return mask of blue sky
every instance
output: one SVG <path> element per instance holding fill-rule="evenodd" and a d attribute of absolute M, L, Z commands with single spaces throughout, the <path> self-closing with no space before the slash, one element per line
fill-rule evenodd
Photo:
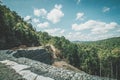
<path fill-rule="evenodd" d="M 39 31 L 45 31 L 54 36 L 64 36 L 68 39 L 72 41 L 76 40 L 83 41 L 91 41 L 104 39 L 112 37 L 120 36 L 120 0 L 2 0 L 3 4 L 4 4 L 8 7 L 13 11 L 16 11 L 20 16 L 24 18 L 24 20 L 29 22 L 29 19 L 33 20 L 31 22 L 38 32 Z"/>

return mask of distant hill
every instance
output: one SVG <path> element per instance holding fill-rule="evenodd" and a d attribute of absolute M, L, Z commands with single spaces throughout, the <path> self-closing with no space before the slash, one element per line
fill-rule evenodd
<path fill-rule="evenodd" d="M 93 42 L 95 41 L 71 41 L 74 43 L 88 43 Z"/>
<path fill-rule="evenodd" d="M 112 37 L 114 38 L 110 38 L 102 40 L 94 41 L 97 43 L 113 43 L 111 44 L 117 43 L 117 45 L 119 45 L 120 39 L 120 37 Z"/>
<path fill-rule="evenodd" d="M 113 37 L 111 38 L 103 39 L 103 40 L 91 41 L 82 41 L 76 40 L 78 41 L 71 41 L 74 43 L 89 43 L 94 42 L 92 43 L 96 42 L 98 43 L 101 42 L 99 43 L 104 42 L 117 41 L 115 40 L 119 41 L 120 39 L 120 37 Z"/>
<path fill-rule="evenodd" d="M 95 41 L 73 41 L 73 43 L 84 45 L 89 44 L 87 45 L 92 45 L 101 46 L 115 48 L 116 47 L 120 47 L 120 37 L 114 37 L 106 39 Z"/>

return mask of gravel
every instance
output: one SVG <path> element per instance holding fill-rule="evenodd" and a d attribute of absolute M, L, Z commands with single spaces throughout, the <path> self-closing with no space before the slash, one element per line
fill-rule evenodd
<path fill-rule="evenodd" d="M 49 57 L 51 56 L 45 56 L 50 54 L 41 48 L 41 49 L 36 48 L 38 49 L 30 50 L 32 49 L 25 50 L 21 49 L 23 50 L 18 50 L 14 51 L 10 50 L 4 50 L 0 51 L 0 60 L 6 60 L 6 59 L 19 63 L 17 64 L 26 65 L 30 67 L 26 69 L 29 70 L 29 71 L 34 73 L 35 74 L 40 75 L 44 77 L 48 77 L 53 79 L 56 80 L 116 80 L 114 79 L 108 79 L 110 78 L 101 77 L 90 75 L 84 72 L 81 72 L 81 73 L 68 70 L 62 69 L 64 68 L 59 68 L 49 65 L 49 63 L 46 64 L 46 61 L 48 61 L 44 59 L 46 59 L 53 60 Z M 43 59 L 36 60 L 35 57 L 39 58 L 39 57 Z M 32 55 L 30 56 L 28 58 L 28 55 Z M 34 57 L 34 59 L 32 58 L 30 57 Z M 15 56 L 16 54 L 17 56 L 17 57 Z M 23 56 L 18 56 L 21 55 Z M 50 60 L 49 62 L 51 63 Z M 44 56 L 43 54 L 44 52 Z"/>

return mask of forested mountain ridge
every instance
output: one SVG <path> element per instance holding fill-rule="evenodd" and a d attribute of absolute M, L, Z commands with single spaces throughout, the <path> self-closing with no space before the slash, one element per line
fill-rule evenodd
<path fill-rule="evenodd" d="M 96 41 L 95 43 L 99 45 L 102 45 L 108 47 L 108 48 L 111 47 L 111 48 L 118 47 L 120 48 L 119 44 L 120 46 L 120 37 L 115 37 L 113 38 L 106 39 L 104 40 Z M 103 45 L 103 44 L 104 44 L 105 45 Z"/>
<path fill-rule="evenodd" d="M 100 48 L 104 49 L 102 48 L 106 49 L 110 48 L 108 49 L 120 48 L 120 37 L 112 37 L 114 38 L 103 39 L 105 40 L 92 41 L 86 41 L 88 42 L 83 41 L 85 42 L 77 41 L 78 42 L 74 41 L 73 43 L 81 45 L 83 45 L 86 46 L 84 45 L 89 46 L 94 46 L 95 48 L 95 46 L 99 48 Z"/>
<path fill-rule="evenodd" d="M 30 23 L 25 22 L 16 12 L 12 11 L 4 5 L 0 5 L 0 49 L 8 49 L 22 45 L 31 46 L 37 46 L 42 45 L 45 47 L 49 44 L 53 45 L 54 47 L 60 51 L 60 54 L 56 53 L 57 59 L 58 60 L 63 60 L 76 67 L 90 74 L 95 75 L 103 76 L 108 77 L 119 79 L 120 79 L 120 37 L 103 40 L 99 41 L 91 42 L 74 43 L 71 42 L 64 37 L 65 36 L 59 37 L 55 37 L 51 36 L 46 32 L 40 32 L 42 31 L 36 32 L 35 30 Z"/>
<path fill-rule="evenodd" d="M 0 44 L 0 49 L 5 49 L 17 46 L 24 44 L 25 45 L 30 46 L 35 45 L 33 46 L 39 45 L 38 37 L 36 33 L 31 24 L 24 21 L 23 18 L 22 18 L 14 11 L 12 11 L 4 5 L 0 5 L 0 42 L 1 46 Z"/>
<path fill-rule="evenodd" d="M 76 44 L 77 44 L 79 48 L 78 47 L 79 54 L 78 52 L 79 56 L 83 56 L 80 58 L 81 64 L 80 62 L 81 67 L 80 65 L 81 69 L 82 69 L 87 72 L 94 74 L 96 74 L 102 76 L 112 77 L 117 78 L 119 79 L 120 77 L 119 77 L 120 72 L 119 67 L 120 69 L 120 37 L 113 37 L 115 38 L 111 38 L 103 40 L 96 41 L 86 42 L 79 42 L 81 43 L 77 42 Z"/>

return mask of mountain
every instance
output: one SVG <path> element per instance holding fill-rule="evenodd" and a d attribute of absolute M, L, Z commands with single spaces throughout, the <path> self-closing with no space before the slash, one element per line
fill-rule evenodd
<path fill-rule="evenodd" d="M 0 49 L 11 49 L 15 50 L 22 47 L 23 48 L 25 48 L 33 46 L 39 46 L 41 45 L 51 53 L 53 54 L 52 57 L 53 58 L 55 62 L 64 61 L 69 64 L 77 68 L 78 69 L 82 70 L 92 75 L 96 75 L 104 77 L 108 77 L 118 79 L 120 79 L 120 56 L 120 37 L 119 37 L 108 39 L 98 41 L 86 42 L 79 42 L 75 43 L 71 42 L 64 37 L 65 36 L 59 37 L 56 36 L 54 37 L 50 35 L 46 32 L 40 32 L 42 31 L 37 32 L 32 26 L 31 24 L 26 22 L 14 11 L 12 11 L 4 5 L 0 5 Z M 34 56 L 30 56 L 29 54 L 29 57 L 33 57 Z M 28 55 L 26 56 L 28 59 Z M 36 58 L 39 59 L 39 57 Z M 31 58 L 33 59 L 35 58 Z"/>
<path fill-rule="evenodd" d="M 120 66 L 119 62 L 120 64 L 120 37 L 113 37 L 115 38 L 111 38 L 97 41 L 87 42 L 77 42 L 76 45 L 78 45 L 78 50 L 81 62 L 80 65 L 81 69 L 91 74 L 96 74 L 101 76 L 105 76 L 112 77 L 120 79 L 119 75 L 120 73 L 120 69 L 119 71 Z M 94 67 L 94 68 L 91 67 L 95 66 Z M 96 73 L 97 72 L 99 73 Z"/>

